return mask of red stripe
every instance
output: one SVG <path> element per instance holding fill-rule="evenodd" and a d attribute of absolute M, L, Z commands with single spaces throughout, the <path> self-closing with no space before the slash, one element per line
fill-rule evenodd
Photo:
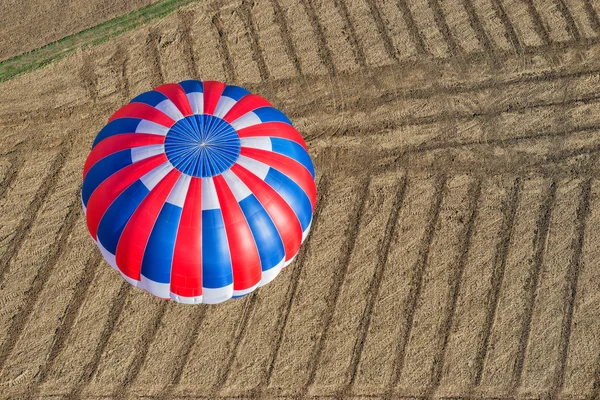
<path fill-rule="evenodd" d="M 188 116 L 193 115 L 193 111 L 189 102 L 186 94 L 182 87 L 178 84 L 172 83 L 167 83 L 169 84 L 164 84 L 157 87 L 153 90 L 160 92 L 169 98 L 175 105 L 184 116 Z"/>
<path fill-rule="evenodd" d="M 224 178 L 220 174 L 213 178 L 222 213 L 229 246 L 232 266 L 234 290 L 244 290 L 256 285 L 260 282 L 262 275 L 262 271 L 260 257 L 252 233 L 245 217 L 236 199 Z"/>
<path fill-rule="evenodd" d="M 130 103 L 122 107 L 118 110 L 109 118 L 108 123 L 118 118 L 139 118 L 154 122 L 169 128 L 176 122 L 167 115 L 155 108 L 147 104 L 134 102 L 135 103 Z"/>
<path fill-rule="evenodd" d="M 237 131 L 239 138 L 263 136 L 274 137 L 287 139 L 295 142 L 302 146 L 304 149 L 308 150 L 306 143 L 300 133 L 293 127 L 286 123 L 278 122 L 267 122 L 240 129 Z"/>
<path fill-rule="evenodd" d="M 175 244 L 173 261 L 171 275 L 171 284 L 170 289 L 172 293 L 186 297 L 194 297 L 202 295 L 202 182 L 201 178 L 192 177 L 183 207 L 183 208 Z"/>
<path fill-rule="evenodd" d="M 152 169 L 167 161 L 167 156 L 163 153 L 148 158 L 132 164 L 120 170 L 112 175 L 100 184 L 93 192 L 88 202 L 86 217 L 89 232 L 94 239 L 97 240 L 97 230 L 102 217 L 112 202 L 130 185 Z"/>
<path fill-rule="evenodd" d="M 214 81 L 203 81 L 204 101 L 204 113 L 207 114 L 213 115 L 216 107 L 220 98 L 225 87 L 225 83 Z"/>
<path fill-rule="evenodd" d="M 165 137 L 163 136 L 151 134 L 129 133 L 120 134 L 106 138 L 93 148 L 85 162 L 83 173 L 83 180 L 91 167 L 101 159 L 116 152 L 135 147 L 149 145 L 160 144 L 164 143 Z"/>
<path fill-rule="evenodd" d="M 136 280 L 140 280 L 140 272 L 145 249 L 153 227 L 160 212 L 168 196 L 181 174 L 178 170 L 173 169 L 158 183 L 142 201 L 127 223 L 119 240 L 116 252 L 116 261 L 120 271 L 128 277 Z"/>
<path fill-rule="evenodd" d="M 257 95 L 253 94 L 248 94 L 243 97 L 237 102 L 234 105 L 227 113 L 223 118 L 226 121 L 230 123 L 234 121 L 243 115 L 258 108 L 265 106 L 273 106 L 267 100 Z"/>
<path fill-rule="evenodd" d="M 260 149 L 242 147 L 240 154 L 256 160 L 268 165 L 274 168 L 293 180 L 294 182 L 300 186 L 307 195 L 310 201 L 314 212 L 316 204 L 316 186 L 311 174 L 303 165 L 292 159 L 284 155 Z"/>
<path fill-rule="evenodd" d="M 231 167 L 231 171 L 235 173 L 248 187 L 257 198 L 272 219 L 283 241 L 287 261 L 297 254 L 301 244 L 302 234 L 302 229 L 297 217 L 292 209 L 278 193 L 258 177 L 237 163 Z"/>

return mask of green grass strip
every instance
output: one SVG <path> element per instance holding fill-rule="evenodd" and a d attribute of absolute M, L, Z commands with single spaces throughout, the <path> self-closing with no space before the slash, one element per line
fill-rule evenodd
<path fill-rule="evenodd" d="M 42 47 L 4 61 L 0 62 L 0 83 L 15 77 L 35 70 L 57 61 L 77 50 L 100 44 L 126 32 L 134 29 L 153 20 L 165 17 L 179 8 L 196 0 L 162 0 L 113 19 L 50 43 Z"/>

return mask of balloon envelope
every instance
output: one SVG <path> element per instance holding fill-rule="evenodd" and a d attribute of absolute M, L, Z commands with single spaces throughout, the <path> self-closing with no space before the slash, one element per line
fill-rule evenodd
<path fill-rule="evenodd" d="M 212 81 L 189 80 L 174 84 L 165 84 L 138 96 L 114 113 L 95 139 L 83 171 L 82 201 L 89 232 L 108 263 L 133 285 L 159 297 L 189 304 L 222 302 L 230 298 L 244 296 L 270 281 L 293 260 L 309 231 L 316 202 L 315 172 L 305 142 L 288 118 L 266 100 L 239 87 Z"/>

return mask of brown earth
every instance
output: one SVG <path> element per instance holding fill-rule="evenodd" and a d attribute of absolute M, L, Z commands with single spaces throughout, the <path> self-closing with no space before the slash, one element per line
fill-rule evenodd
<path fill-rule="evenodd" d="M 598 159 L 600 148 L 600 4 L 591 0 L 355 0 L 317 1 L 273 0 L 239 4 L 230 1 L 194 4 L 157 22 L 0 85 L 0 150 L 0 397 L 19 399 L 337 398 L 370 399 L 429 398 L 589 399 L 600 396 L 600 187 Z M 276 280 L 246 298 L 214 306 L 191 307 L 157 299 L 131 287 L 103 261 L 86 232 L 79 196 L 82 166 L 93 139 L 112 112 L 136 94 L 161 83 L 191 78 L 220 80 L 241 85 L 265 97 L 290 116 L 307 141 L 317 169 L 318 205 L 311 233 L 298 258 Z"/>
<path fill-rule="evenodd" d="M 1 40 L 0 53 L 0 61 L 5 60 L 40 47 L 111 19 L 155 2 L 158 0 L 91 0 L 83 1 L 61 0 L 28 1 L 18 0 L 2 0 L 0 4 L 0 36 Z"/>

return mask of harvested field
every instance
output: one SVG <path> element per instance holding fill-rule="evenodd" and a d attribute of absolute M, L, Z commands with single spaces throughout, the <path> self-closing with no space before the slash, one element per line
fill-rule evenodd
<path fill-rule="evenodd" d="M 0 84 L 0 258 L 0 398 L 129 399 L 288 399 L 372 399 L 427 398 L 586 399 L 600 397 L 600 233 L 595 228 L 600 222 L 600 4 L 592 0 L 335 0 L 260 0 L 253 3 L 226 1 L 191 3 L 164 18 Z M 214 306 L 192 307 L 159 300 L 130 286 L 104 262 L 86 232 L 80 200 L 82 166 L 93 139 L 112 112 L 136 94 L 162 83 L 192 78 L 224 80 L 264 96 L 290 117 L 307 141 L 317 171 L 318 203 L 312 230 L 297 259 L 274 281 L 246 298 Z"/>

